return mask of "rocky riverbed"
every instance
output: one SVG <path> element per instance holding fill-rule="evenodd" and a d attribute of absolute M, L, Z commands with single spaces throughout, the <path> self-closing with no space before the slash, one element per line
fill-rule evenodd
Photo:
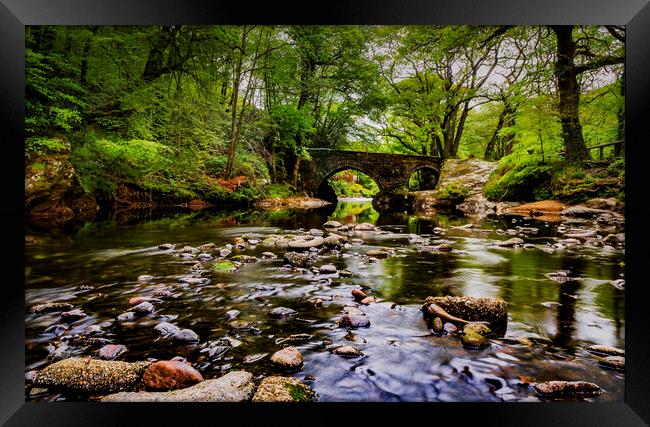
<path fill-rule="evenodd" d="M 185 401 L 517 401 L 568 400 L 621 401 L 624 396 L 624 222 L 622 216 L 602 206 L 563 207 L 557 222 L 545 221 L 521 212 L 509 215 L 466 218 L 449 213 L 426 218 L 404 215 L 378 215 L 366 201 L 366 208 L 353 211 L 298 211 L 280 216 L 255 211 L 226 218 L 205 212 L 117 227 L 106 224 L 91 224 L 66 240 L 39 238 L 27 245 L 26 284 L 26 397 L 30 400 Z"/>

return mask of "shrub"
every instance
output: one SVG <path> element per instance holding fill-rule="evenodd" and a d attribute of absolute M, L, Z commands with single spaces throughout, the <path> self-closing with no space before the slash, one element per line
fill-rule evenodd
<path fill-rule="evenodd" d="M 492 173 L 489 178 L 484 189 L 484 193 L 487 198 L 494 201 L 503 200 L 528 201 L 541 200 L 550 196 L 550 191 L 543 190 L 548 187 L 557 165 L 535 161 L 530 162 L 518 165 L 508 169 L 504 174 L 504 169 L 498 168 Z"/>

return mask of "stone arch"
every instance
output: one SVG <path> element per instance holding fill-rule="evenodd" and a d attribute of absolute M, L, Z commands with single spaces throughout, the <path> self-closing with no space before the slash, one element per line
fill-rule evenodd
<path fill-rule="evenodd" d="M 434 178 L 431 184 L 431 188 L 423 188 L 427 190 L 432 189 L 436 187 L 439 181 L 440 176 L 440 172 L 439 168 L 435 167 L 434 165 L 426 164 L 420 164 L 410 169 L 405 173 L 406 177 L 406 185 L 410 191 L 410 186 L 409 182 L 412 176 L 416 173 L 420 171 L 429 171 Z"/>
<path fill-rule="evenodd" d="M 350 170 L 361 172 L 371 178 L 377 185 L 381 192 L 383 189 L 381 179 L 376 177 L 374 171 L 364 167 L 364 165 L 352 162 L 338 162 L 335 166 L 321 171 L 318 178 L 318 182 L 317 197 L 330 201 L 336 201 L 337 197 L 336 194 L 329 184 L 328 181 L 332 176 L 341 171 Z"/>

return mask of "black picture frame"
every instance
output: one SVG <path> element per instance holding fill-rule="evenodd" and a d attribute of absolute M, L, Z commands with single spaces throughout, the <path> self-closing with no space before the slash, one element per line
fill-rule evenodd
<path fill-rule="evenodd" d="M 196 416 L 205 417 L 203 422 L 225 422 L 225 414 L 247 425 L 276 419 L 285 422 L 365 423 L 395 413 L 399 420 L 420 417 L 416 422 L 437 423 L 442 415 L 450 422 L 508 425 L 646 425 L 650 423 L 650 322 L 642 316 L 647 312 L 647 287 L 643 269 L 648 260 L 643 246 L 649 241 L 650 209 L 644 200 L 645 164 L 650 158 L 650 146 L 644 125 L 648 118 L 650 55 L 650 6 L 647 0 L 602 0 L 550 0 L 524 3 L 516 0 L 417 1 L 413 0 L 332 2 L 309 6 L 305 3 L 292 5 L 274 1 L 258 5 L 234 1 L 177 0 L 0 0 L 0 49 L 2 61 L 0 83 L 0 118 L 2 122 L 3 188 L 0 210 L 8 253 L 2 256 L 4 268 L 0 317 L 0 422 L 10 425 L 56 425 L 197 424 Z M 24 103 L 24 26 L 50 24 L 175 24 L 195 24 L 513 24 L 614 24 L 627 26 L 626 55 L 626 149 L 627 166 L 626 235 L 626 340 L 627 365 L 624 403 L 455 403 L 370 404 L 322 403 L 293 406 L 273 404 L 178 404 L 26 403 L 24 395 L 24 286 L 24 233 L 20 225 L 24 218 L 24 188 L 21 176 L 23 153 Z"/>

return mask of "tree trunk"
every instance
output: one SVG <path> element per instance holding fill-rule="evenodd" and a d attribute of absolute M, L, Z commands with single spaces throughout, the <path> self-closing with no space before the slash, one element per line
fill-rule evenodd
<path fill-rule="evenodd" d="M 465 102 L 462 113 L 455 131 L 455 137 L 454 137 L 450 153 L 450 157 L 456 157 L 462 135 L 463 134 L 464 126 L 466 120 L 469 112 L 469 103 Z"/>
<path fill-rule="evenodd" d="M 562 129 L 565 152 L 565 159 L 566 163 L 584 162 L 590 158 L 583 136 L 579 116 L 580 88 L 577 79 L 577 72 L 574 62 L 576 46 L 572 34 L 573 26 L 551 26 L 557 37 L 557 58 L 554 72 L 557 79 L 559 95 L 559 111 Z"/>
<path fill-rule="evenodd" d="M 488 142 L 483 156 L 484 160 L 493 160 L 494 149 L 499 136 L 498 134 L 503 127 L 505 119 L 506 112 L 507 106 L 502 111 L 499 116 L 497 125 L 494 132 L 492 136 Z"/>
<path fill-rule="evenodd" d="M 233 83 L 233 88 L 231 112 L 231 128 L 230 137 L 227 155 L 227 163 L 225 171 L 225 176 L 226 178 L 230 177 L 233 168 L 236 145 L 236 140 L 238 136 L 239 130 L 237 127 L 237 108 L 239 88 L 241 79 L 241 73 L 245 46 L 247 33 L 245 29 L 243 30 L 239 55 L 237 62 Z"/>

